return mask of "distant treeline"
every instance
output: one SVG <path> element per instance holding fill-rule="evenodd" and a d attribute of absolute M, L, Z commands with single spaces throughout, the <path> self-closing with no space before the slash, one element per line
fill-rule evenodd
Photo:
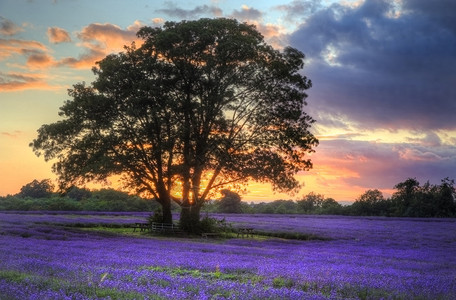
<path fill-rule="evenodd" d="M 37 211 L 41 210 L 60 211 L 153 211 L 160 206 L 156 201 L 145 199 L 112 189 L 104 189 L 93 191 L 86 189 L 75 187 L 71 188 L 67 193 L 63 194 L 53 193 L 54 187 L 50 180 L 46 179 L 41 181 L 36 180 L 22 187 L 20 193 L 4 197 L 0 197 L 0 210 L 8 210 Z"/>
<path fill-rule="evenodd" d="M 410 178 L 394 187 L 397 191 L 389 198 L 384 198 L 383 194 L 377 189 L 367 191 L 357 198 L 353 204 L 344 206 L 331 198 L 326 198 L 320 194 L 310 193 L 304 196 L 299 200 L 278 200 L 266 203 L 245 203 L 235 191 L 223 190 L 221 199 L 208 202 L 203 209 L 205 212 L 236 213 L 300 214 L 348 215 L 359 216 L 427 217 L 456 217 L 456 192 L 453 180 L 446 178 L 442 180 L 440 185 L 433 185 L 428 182 L 422 185 L 414 178 Z M 103 189 L 95 191 L 74 187 L 64 194 L 55 194 L 50 180 L 34 181 L 22 187 L 20 193 L 0 198 L 0 210 L 16 210 L 93 211 L 154 211 L 160 208 L 158 203 L 152 199 L 145 199 L 112 189 Z M 176 204 L 173 209 L 180 210 Z"/>
<path fill-rule="evenodd" d="M 377 189 L 367 191 L 357 198 L 353 204 L 344 206 L 331 198 L 326 198 L 322 195 L 313 193 L 309 193 L 300 200 L 295 201 L 291 200 L 278 200 L 266 203 L 247 203 L 240 201 L 240 197 L 235 193 L 226 190 L 222 198 L 218 201 L 213 202 L 206 207 L 211 211 L 229 213 L 261 213 L 284 214 L 314 214 L 337 215 L 372 216 L 417 217 L 456 217 L 456 193 L 453 180 L 446 178 L 442 180 L 440 185 L 433 185 L 428 182 L 422 185 L 414 178 L 410 178 L 405 181 L 398 184 L 394 187 L 397 191 L 393 194 L 391 198 L 384 198 L 383 194 Z"/>

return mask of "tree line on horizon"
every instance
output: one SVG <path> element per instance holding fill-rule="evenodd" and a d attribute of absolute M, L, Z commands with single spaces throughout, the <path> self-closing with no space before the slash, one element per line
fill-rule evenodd
<path fill-rule="evenodd" d="M 332 198 L 327 198 L 323 195 L 311 192 L 298 200 L 276 200 L 271 202 L 251 203 L 244 202 L 238 193 L 226 189 L 222 190 L 222 195 L 220 199 L 207 201 L 203 207 L 203 211 L 209 213 L 285 214 L 334 215 L 369 216 L 406 217 L 456 217 L 456 192 L 454 180 L 447 178 L 442 179 L 439 185 L 427 183 L 422 185 L 414 178 L 410 178 L 395 185 L 396 192 L 389 198 L 385 198 L 380 190 L 374 189 L 368 190 L 361 195 L 350 205 L 342 205 Z M 42 210 L 59 211 L 148 211 L 152 212 L 160 210 L 160 205 L 153 199 L 146 199 L 120 191 L 112 189 L 90 190 L 74 186 L 62 194 L 55 193 L 51 180 L 47 179 L 41 181 L 35 180 L 23 186 L 18 194 L 0 197 L 0 210 L 38 211 Z M 177 212 L 180 208 L 176 205 L 171 209 Z"/>

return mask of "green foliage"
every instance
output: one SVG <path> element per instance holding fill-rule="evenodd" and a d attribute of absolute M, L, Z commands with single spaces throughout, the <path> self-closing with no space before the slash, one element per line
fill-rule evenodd
<path fill-rule="evenodd" d="M 205 202 L 203 207 L 202 208 L 202 212 L 207 213 L 213 213 L 220 212 L 218 202 L 220 201 L 216 200 L 209 200 Z M 241 206 L 243 203 L 245 202 L 241 202 Z"/>
<path fill-rule="evenodd" d="M 456 216 L 456 193 L 453 180 L 446 178 L 442 180 L 440 185 L 432 185 L 427 181 L 422 187 L 416 179 L 409 178 L 405 181 L 398 184 L 394 187 L 398 190 L 392 197 L 390 203 L 394 216 L 419 217 L 447 217 Z"/>
<path fill-rule="evenodd" d="M 433 185 L 428 182 L 421 186 L 419 182 L 414 178 L 410 178 L 394 186 L 397 190 L 390 199 L 385 199 L 379 190 L 368 190 L 355 201 L 347 210 L 349 214 L 354 215 L 388 216 L 407 217 L 451 217 L 456 216 L 456 194 L 453 180 L 446 178 L 442 180 L 440 185 Z"/>
<path fill-rule="evenodd" d="M 54 197 L 49 199 L 49 200 L 45 202 L 45 210 L 58 211 L 76 211 L 81 209 L 80 205 L 78 205 L 78 203 L 72 199 L 68 198 L 56 197 Z"/>
<path fill-rule="evenodd" d="M 113 288 L 105 288 L 99 287 L 99 283 L 101 283 L 108 274 L 107 273 L 103 274 L 99 281 L 94 283 L 90 282 L 86 284 L 79 283 L 75 285 L 74 282 L 69 281 L 64 278 L 58 278 L 11 270 L 0 270 L 0 279 L 14 282 L 20 284 L 27 285 L 31 283 L 39 286 L 46 287 L 57 292 L 63 290 L 71 294 L 75 293 L 82 294 L 90 298 L 129 299 L 144 299 L 143 295 L 137 292 L 130 292 L 123 291 Z"/>
<path fill-rule="evenodd" d="M 224 220 L 220 221 L 207 215 L 201 219 L 200 224 L 201 228 L 201 232 L 214 233 L 223 231 L 224 227 L 222 223 L 227 224 L 223 222 L 225 221 Z"/>
<path fill-rule="evenodd" d="M 225 189 L 224 188 L 221 192 L 223 196 L 219 201 L 218 204 L 218 210 L 223 213 L 240 213 L 242 212 L 241 199 L 240 195 L 238 193 Z"/>
<path fill-rule="evenodd" d="M 226 228 L 226 224 L 225 220 L 221 220 L 221 221 L 206 214 L 204 217 L 197 221 L 193 220 L 190 222 L 182 223 L 182 219 L 180 223 L 180 228 L 185 231 L 189 233 L 198 235 L 202 233 L 214 233 L 223 232 Z"/>
<path fill-rule="evenodd" d="M 74 211 L 81 210 L 79 203 L 71 199 L 55 195 L 48 198 L 35 198 L 14 196 L 0 197 L 0 210 L 11 210 L 32 211 L 43 210 L 66 211 Z"/>
<path fill-rule="evenodd" d="M 54 189 L 54 185 L 52 183 L 50 179 L 46 179 L 39 181 L 35 179 L 31 182 L 27 184 L 22 187 L 19 194 L 17 194 L 21 197 L 39 198 L 43 198 L 50 197 L 52 194 Z"/>
<path fill-rule="evenodd" d="M 154 223 L 163 223 L 163 213 L 161 208 L 159 207 L 153 211 L 155 212 L 149 216 L 148 221 L 149 224 Z"/>
<path fill-rule="evenodd" d="M 456 217 L 456 193 L 453 179 L 444 178 L 439 185 L 433 185 L 428 182 L 421 186 L 416 179 L 409 179 L 396 185 L 397 191 L 390 199 L 385 199 L 380 191 L 376 189 L 367 191 L 358 197 L 352 205 L 343 206 L 331 198 L 326 198 L 322 195 L 311 193 L 297 201 L 287 200 L 278 200 L 266 203 L 248 203 L 240 201 L 239 205 L 243 213 L 296 214 L 300 213 L 311 214 L 379 216 L 416 217 Z M 162 223 L 163 218 L 159 204 L 155 201 L 144 199 L 111 189 L 106 189 L 92 192 L 81 189 L 87 196 L 90 192 L 90 197 L 86 198 L 70 197 L 69 193 L 65 196 L 52 195 L 46 198 L 22 197 L 20 193 L 13 196 L 0 197 L 0 210 L 21 210 L 26 211 L 41 210 L 72 211 L 82 210 L 91 211 L 157 211 L 150 219 Z M 184 230 L 192 233 L 207 232 L 212 232 L 211 226 L 212 222 L 207 216 L 202 219 L 189 219 Z M 220 201 L 212 201 L 207 204 L 205 213 L 227 212 L 224 207 L 220 207 Z M 198 214 L 192 216 L 187 214 L 187 218 L 199 216 Z"/>
<path fill-rule="evenodd" d="M 378 189 L 368 190 L 357 198 L 353 205 L 343 206 L 332 198 L 326 198 L 322 195 L 313 193 L 306 194 L 302 199 L 296 201 L 288 200 L 277 200 L 266 203 L 241 203 L 242 211 L 246 213 L 289 214 L 312 214 L 376 216 L 419 217 L 452 217 L 456 216 L 456 193 L 454 180 L 447 178 L 443 179 L 440 185 L 433 185 L 428 182 L 421 186 L 416 179 L 410 178 L 394 186 L 397 190 L 390 199 L 385 199 L 383 195 Z"/>
<path fill-rule="evenodd" d="M 324 200 L 324 196 L 320 194 L 316 194 L 312 192 L 305 196 L 300 200 L 297 201 L 298 205 L 300 211 L 304 213 L 311 213 L 315 211 L 316 209 L 321 207 Z"/>
<path fill-rule="evenodd" d="M 295 283 L 292 279 L 286 278 L 280 276 L 274 278 L 272 284 L 274 288 L 292 288 L 295 284 Z"/>
<path fill-rule="evenodd" d="M 97 191 L 93 191 L 91 198 L 80 200 L 81 209 L 88 211 L 153 211 L 158 205 L 155 201 L 143 199 L 123 192 L 110 189 L 102 189 Z"/>
<path fill-rule="evenodd" d="M 110 189 L 106 189 L 98 191 L 92 191 L 90 197 L 79 200 L 66 196 L 61 196 L 54 194 L 45 198 L 22 197 L 20 193 L 14 196 L 0 197 L 0 210 L 8 210 L 37 211 L 41 210 L 56 211 L 77 211 L 81 210 L 88 211 L 152 211 L 159 206 L 155 201 L 144 199 L 121 192 Z"/>
<path fill-rule="evenodd" d="M 344 210 L 341 204 L 331 198 L 325 198 L 324 195 L 318 194 L 311 192 L 303 197 L 302 199 L 297 201 L 297 208 L 299 213 L 310 214 L 344 214 Z"/>
<path fill-rule="evenodd" d="M 91 181 L 102 181 L 113 175 L 121 174 L 124 182 L 131 189 L 154 198 L 162 205 L 164 222 L 171 223 L 171 200 L 184 207 L 195 206 L 191 213 L 185 207 L 181 221 L 198 222 L 200 210 L 212 190 L 228 184 L 247 184 L 247 179 L 271 183 L 275 190 L 289 192 L 299 188 L 299 182 L 293 177 L 297 172 L 308 170 L 313 166 L 307 156 L 319 142 L 309 130 L 314 121 L 303 109 L 311 81 L 301 74 L 305 54 L 289 46 L 280 52 L 267 44 L 255 27 L 232 19 L 217 18 L 177 22 L 166 22 L 162 28 L 142 27 L 136 35 L 144 41 L 139 48 L 133 44 L 120 53 L 108 55 L 93 68 L 95 79 L 92 84 L 77 83 L 69 91 L 70 98 L 60 109 L 61 121 L 40 126 L 38 136 L 31 144 L 36 154 L 44 156 L 45 160 L 56 159 L 52 169 L 59 177 L 61 188 Z M 122 202 L 115 202 L 113 210 L 123 209 Z M 180 190 L 182 198 L 173 197 L 175 190 Z M 205 185 L 201 184 L 205 177 L 209 177 Z"/>
<path fill-rule="evenodd" d="M 297 205 L 294 201 L 290 200 L 276 200 L 271 202 L 265 203 L 264 202 L 256 204 L 252 204 L 250 205 L 251 209 L 251 212 L 258 213 L 275 214 L 273 213 L 282 214 L 293 214 L 297 213 Z"/>
<path fill-rule="evenodd" d="M 295 232 L 290 232 L 264 231 L 255 231 L 255 234 L 260 236 L 273 237 L 292 240 L 327 240 L 327 238 L 322 237 L 312 234 L 301 233 Z"/>
<path fill-rule="evenodd" d="M 264 278 L 259 275 L 250 272 L 245 270 L 239 270 L 221 271 L 219 266 L 217 264 L 214 271 L 208 270 L 191 269 L 179 267 L 167 267 L 157 266 L 143 267 L 140 269 L 150 270 L 158 272 L 163 272 L 168 274 L 174 277 L 181 276 L 191 276 L 197 278 L 204 278 L 216 280 L 227 280 L 240 282 L 245 283 L 249 282 L 254 283 L 261 282 Z"/>
<path fill-rule="evenodd" d="M 83 188 L 78 188 L 77 186 L 73 186 L 66 192 L 66 196 L 75 200 L 79 201 L 90 198 L 92 195 L 91 191 L 87 189 Z"/>
<path fill-rule="evenodd" d="M 328 215 L 339 215 L 344 214 L 344 209 L 342 205 L 332 198 L 327 198 L 322 202 L 321 207 L 318 211 L 319 214 Z"/>
<path fill-rule="evenodd" d="M 384 215 L 388 213 L 388 204 L 382 194 L 379 190 L 375 189 L 376 190 L 368 190 L 363 194 L 352 204 L 351 209 L 351 213 L 355 215 L 362 215 L 371 216 L 380 214 Z"/>

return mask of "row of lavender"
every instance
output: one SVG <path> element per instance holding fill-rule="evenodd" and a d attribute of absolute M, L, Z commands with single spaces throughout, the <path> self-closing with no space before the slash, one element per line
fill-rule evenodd
<path fill-rule="evenodd" d="M 7 299 L 217 299 L 337 299 L 345 298 L 362 299 L 392 298 L 397 299 L 451 299 L 456 293 L 456 219 L 399 219 L 332 217 L 246 215 L 216 215 L 238 226 L 248 226 L 263 231 L 294 231 L 317 234 L 332 238 L 328 241 L 303 241 L 235 239 L 213 242 L 197 239 L 172 239 L 137 237 L 104 236 L 54 225 L 78 222 L 127 224 L 144 219 L 145 214 L 101 214 L 97 215 L 0 213 L 0 294 Z"/>

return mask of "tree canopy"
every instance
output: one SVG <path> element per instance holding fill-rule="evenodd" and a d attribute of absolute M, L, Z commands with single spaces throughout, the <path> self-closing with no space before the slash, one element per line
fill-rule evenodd
<path fill-rule="evenodd" d="M 92 69 L 97 79 L 91 84 L 77 83 L 69 92 L 70 99 L 60 108 L 61 121 L 41 126 L 38 136 L 31 144 L 37 155 L 44 155 L 45 160 L 54 160 L 53 171 L 58 175 L 62 188 L 93 180 L 106 180 L 110 175 L 121 174 L 125 185 L 139 193 L 147 193 L 162 204 L 165 222 L 171 222 L 170 202 L 174 201 L 182 207 L 182 215 L 191 215 L 198 220 L 200 208 L 213 191 L 238 184 L 244 184 L 251 180 L 271 183 L 275 190 L 288 192 L 296 190 L 300 185 L 293 176 L 299 171 L 311 169 L 312 163 L 307 156 L 319 142 L 309 130 L 314 120 L 304 112 L 306 90 L 311 87 L 311 81 L 299 73 L 303 67 L 304 54 L 290 46 L 279 52 L 266 43 L 254 26 L 231 19 L 201 19 L 196 21 L 168 22 L 161 28 L 142 27 L 137 34 L 143 41 L 142 45 L 130 44 L 123 52 L 107 56 Z"/>
<path fill-rule="evenodd" d="M 35 179 L 31 182 L 23 186 L 22 186 L 20 191 L 19 196 L 23 197 L 40 198 L 44 198 L 48 197 L 52 195 L 54 189 L 54 185 L 52 183 L 50 179 L 46 179 L 39 181 Z"/>
<path fill-rule="evenodd" d="M 242 212 L 241 199 L 240 195 L 238 193 L 231 191 L 227 189 L 223 189 L 220 193 L 224 196 L 219 200 L 218 207 L 220 212 L 225 213 L 240 213 Z"/>

